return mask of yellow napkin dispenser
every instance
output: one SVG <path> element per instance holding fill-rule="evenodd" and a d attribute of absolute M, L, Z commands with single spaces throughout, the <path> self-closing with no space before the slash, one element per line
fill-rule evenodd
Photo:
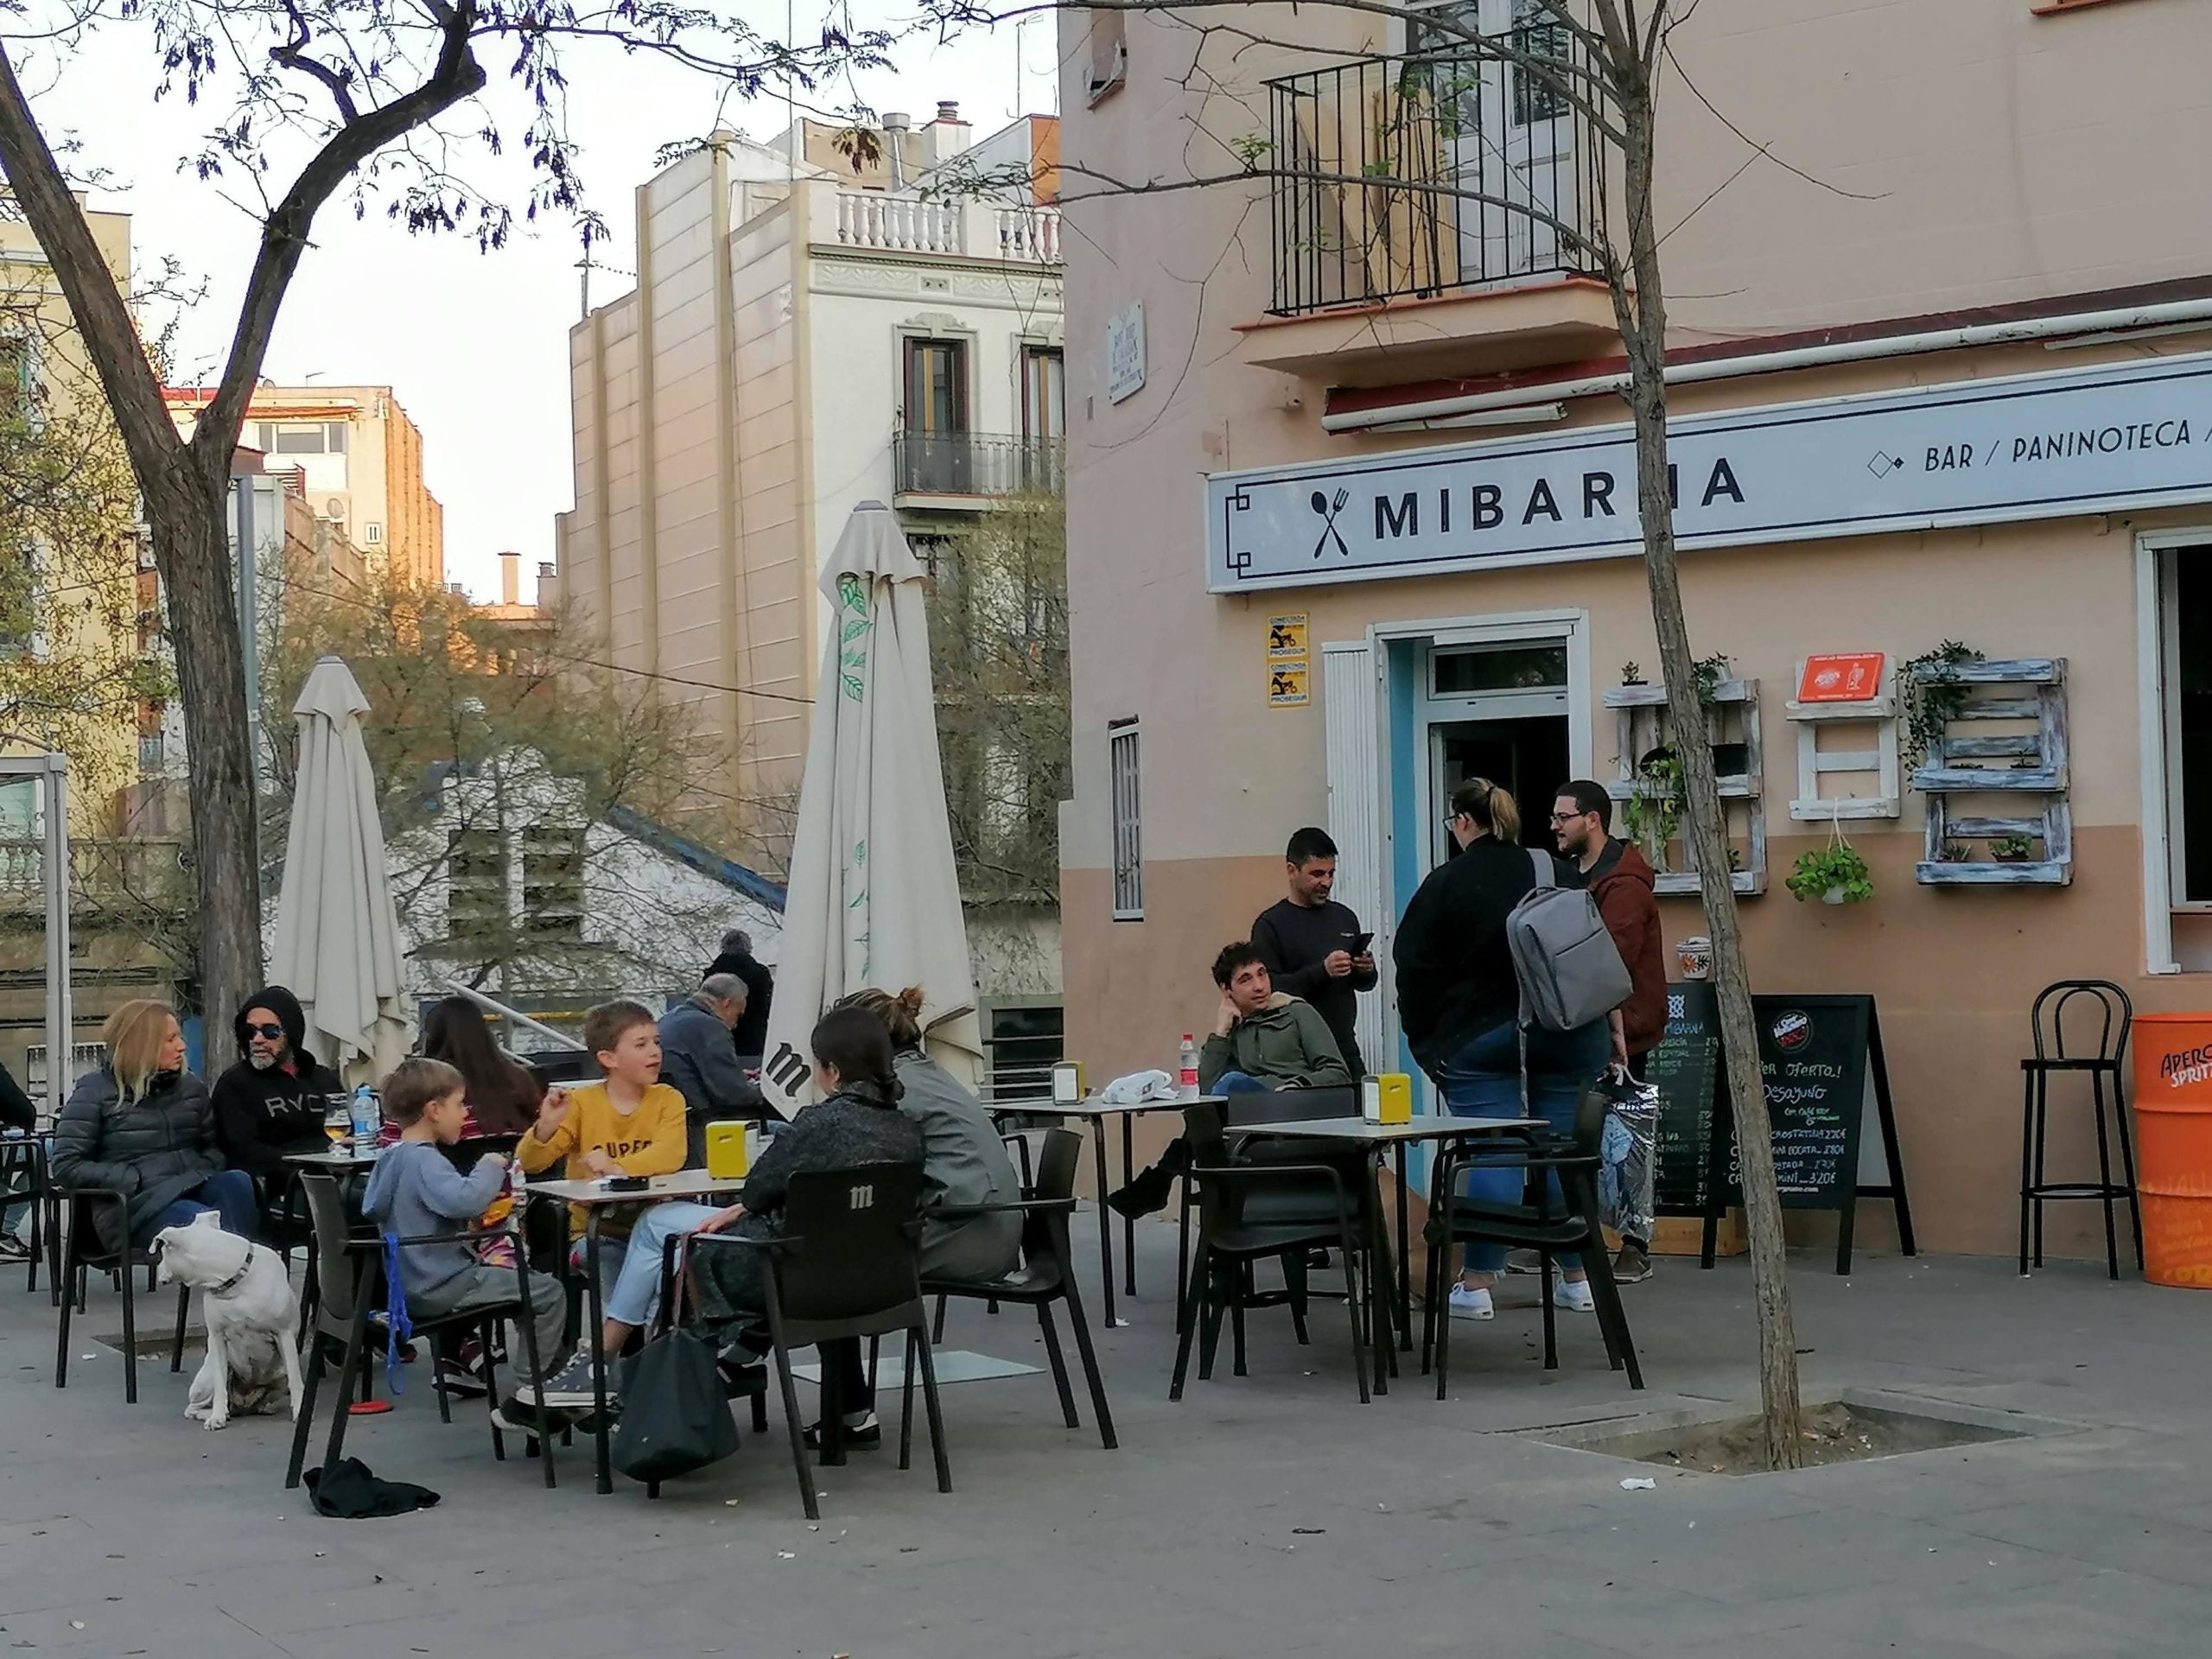
<path fill-rule="evenodd" d="M 744 1179 L 749 1173 L 750 1155 L 748 1132 L 753 1126 L 745 1121 L 713 1122 L 704 1126 L 706 1173 L 717 1180 L 734 1180 Z"/>
<path fill-rule="evenodd" d="M 1407 1123 L 1411 1118 L 1411 1083 L 1408 1074 L 1393 1073 L 1369 1075 L 1362 1082 L 1362 1116 L 1367 1122 L 1382 1124 Z"/>

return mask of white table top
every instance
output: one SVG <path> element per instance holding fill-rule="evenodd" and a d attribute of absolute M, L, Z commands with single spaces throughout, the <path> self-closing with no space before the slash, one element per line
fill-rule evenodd
<path fill-rule="evenodd" d="M 745 1178 L 716 1178 L 702 1170 L 689 1169 L 649 1178 L 645 1188 L 611 1192 L 601 1179 L 546 1180 L 530 1179 L 526 1190 L 532 1196 L 543 1196 L 587 1206 L 631 1203 L 674 1198 L 699 1198 L 739 1192 L 745 1185 Z"/>
<path fill-rule="evenodd" d="M 1181 1110 L 1194 1104 L 1224 1103 L 1225 1097 L 1216 1095 L 1196 1095 L 1166 1100 L 1153 1099 L 1129 1103 L 1109 1103 L 1093 1096 L 1077 1103 L 1057 1102 L 1047 1097 L 1027 1100 L 995 1101 L 987 1109 L 993 1113 L 1010 1113 L 1067 1118 L 1102 1118 Z"/>
<path fill-rule="evenodd" d="M 1230 1125 L 1230 1132 L 1235 1135 L 1360 1141 L 1377 1143 L 1466 1137 L 1521 1128 L 1545 1128 L 1543 1120 L 1427 1115 L 1415 1116 L 1402 1123 L 1375 1123 L 1360 1117 L 1351 1117 Z"/>

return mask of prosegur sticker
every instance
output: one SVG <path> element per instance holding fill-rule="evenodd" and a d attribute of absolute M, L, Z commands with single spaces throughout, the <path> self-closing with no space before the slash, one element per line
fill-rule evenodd
<path fill-rule="evenodd" d="M 1272 708 L 1306 706 L 1310 701 L 1310 667 L 1307 659 L 1297 658 L 1269 664 L 1268 702 Z"/>
<path fill-rule="evenodd" d="M 1309 652 L 1309 614 L 1302 613 L 1269 616 L 1268 652 L 1271 660 L 1307 657 Z"/>

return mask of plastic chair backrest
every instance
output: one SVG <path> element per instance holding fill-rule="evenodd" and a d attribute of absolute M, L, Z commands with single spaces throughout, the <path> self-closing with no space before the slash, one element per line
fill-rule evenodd
<path fill-rule="evenodd" d="M 798 1243 L 779 1254 L 780 1309 L 786 1320 L 831 1323 L 881 1312 L 915 1300 L 919 1296 L 916 1250 L 924 1173 L 918 1164 L 878 1163 L 791 1175 L 784 1212 L 784 1234 Z"/>
<path fill-rule="evenodd" d="M 355 1313 L 355 1296 L 360 1273 L 360 1261 L 346 1249 L 352 1236 L 339 1178 L 327 1172 L 302 1170 L 298 1179 L 308 1205 L 316 1253 L 318 1290 L 322 1314 L 337 1325 L 349 1325 Z"/>
<path fill-rule="evenodd" d="M 2132 1003 L 2124 989 L 2113 982 L 2100 980 L 2064 980 L 2050 984 L 2039 993 L 2031 1007 L 2031 1028 L 2037 1059 L 2098 1059 L 2119 1068 L 2124 1060 L 2132 1020 Z M 2080 1012 L 2090 1015 L 2086 1022 L 2077 1014 L 2076 1026 L 2094 1025 L 2098 1037 L 2094 1052 L 2069 1055 L 2066 1041 L 2066 1009 L 2075 998 L 2088 998 L 2088 1007 Z"/>
<path fill-rule="evenodd" d="M 1319 1088 L 1286 1088 L 1241 1093 L 1227 1096 L 1225 1112 L 1228 1127 L 1241 1129 L 1279 1122 L 1307 1122 L 1359 1116 L 1358 1090 L 1350 1085 Z"/>
<path fill-rule="evenodd" d="M 1071 1199 L 1083 1144 L 1083 1135 L 1073 1130 L 1055 1128 L 1044 1135 L 1030 1197 L 1041 1202 Z M 1053 1218 L 1046 1213 L 1030 1212 L 1023 1217 L 1022 1251 L 1026 1261 L 1040 1263 L 1052 1258 L 1054 1249 Z"/>

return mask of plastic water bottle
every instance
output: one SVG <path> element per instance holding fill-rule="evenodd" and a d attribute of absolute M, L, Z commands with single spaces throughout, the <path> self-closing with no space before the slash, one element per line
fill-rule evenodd
<path fill-rule="evenodd" d="M 375 1090 L 367 1084 L 358 1086 L 352 1098 L 350 1112 L 352 1132 L 357 1156 L 373 1156 L 383 1121 Z"/>
<path fill-rule="evenodd" d="M 1192 1033 L 1184 1033 L 1181 1041 L 1179 1064 L 1179 1080 L 1181 1091 L 1186 1096 L 1196 1096 L 1198 1089 L 1198 1052 Z"/>

